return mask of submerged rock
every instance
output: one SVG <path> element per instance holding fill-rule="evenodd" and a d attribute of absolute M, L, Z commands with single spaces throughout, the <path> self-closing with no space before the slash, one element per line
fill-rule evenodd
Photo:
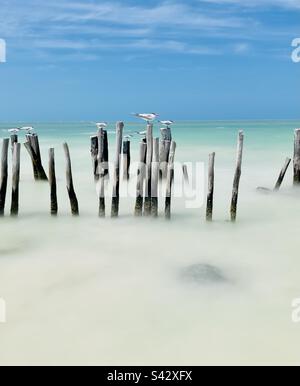
<path fill-rule="evenodd" d="M 222 271 L 218 268 L 208 264 L 196 264 L 187 267 L 182 270 L 180 275 L 183 280 L 187 282 L 198 284 L 220 284 L 227 283 L 228 279 L 224 276 Z"/>

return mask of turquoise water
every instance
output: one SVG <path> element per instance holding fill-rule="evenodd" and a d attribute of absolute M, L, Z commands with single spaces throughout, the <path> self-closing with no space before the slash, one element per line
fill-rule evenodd
<path fill-rule="evenodd" d="M 299 271 L 300 191 L 292 187 L 292 170 L 290 166 L 279 194 L 261 194 L 256 191 L 257 186 L 273 187 L 286 157 L 293 155 L 293 134 L 300 121 L 248 122 L 180 122 L 174 125 L 173 136 L 177 143 L 176 160 L 183 162 L 204 162 L 194 177 L 203 183 L 194 189 L 203 197 L 199 207 L 186 209 L 184 197 L 173 199 L 173 221 L 165 222 L 163 216 L 164 202 L 160 198 L 160 216 L 158 221 L 144 218 L 138 220 L 133 217 L 134 201 L 132 197 L 122 197 L 120 203 L 120 218 L 116 220 L 97 218 L 98 202 L 93 179 L 88 139 L 95 129 L 90 123 L 32 123 L 39 133 L 43 160 L 47 171 L 47 152 L 49 147 L 55 146 L 58 187 L 59 216 L 55 219 L 49 217 L 49 189 L 47 184 L 34 183 L 30 161 L 26 151 L 22 148 L 20 196 L 20 214 L 18 219 L 9 219 L 10 183 L 8 189 L 6 216 L 1 221 L 0 274 L 0 297 L 7 302 L 7 324 L 0 324 L 0 364 L 72 364 L 151 365 L 246 364 L 299 364 L 300 325 L 292 322 L 292 300 L 300 297 Z M 236 141 L 239 128 L 245 130 L 245 144 L 238 210 L 238 222 L 234 225 L 228 221 L 233 177 L 236 158 Z M 219 269 L 230 284 L 191 285 L 180 279 L 182 270 L 192 264 L 209 264 Z M 65 183 L 65 167 L 62 144 L 65 140 L 70 144 L 74 182 L 79 201 L 80 218 L 71 218 Z M 210 224 L 205 223 L 205 207 L 207 160 L 212 151 L 216 152 L 214 221 Z M 143 130 L 145 125 L 138 123 L 126 123 L 126 131 Z M 139 137 L 132 140 L 133 161 L 137 159 Z M 2 123 L 0 129 L 3 138 L 7 135 L 4 129 L 19 125 Z M 110 134 L 110 155 L 114 154 L 114 135 Z M 135 187 L 136 172 L 133 168 L 131 185 Z M 180 185 L 180 172 L 176 173 L 175 186 Z M 108 188 L 107 199 L 108 216 L 110 205 L 110 192 Z M 159 126 L 155 124 L 155 134 L 159 135 Z M 108 130 L 115 130 L 112 122 Z"/>

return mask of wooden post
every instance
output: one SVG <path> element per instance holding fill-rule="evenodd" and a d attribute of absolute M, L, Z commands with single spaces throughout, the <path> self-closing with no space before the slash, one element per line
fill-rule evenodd
<path fill-rule="evenodd" d="M 275 186 L 274 191 L 278 191 L 280 188 L 284 179 L 286 173 L 289 166 L 291 162 L 291 158 L 286 158 L 284 165 L 281 171 Z"/>
<path fill-rule="evenodd" d="M 155 138 L 153 141 L 153 159 L 152 166 L 151 187 L 151 213 L 153 217 L 157 217 L 158 215 L 158 193 L 159 171 L 159 138 Z"/>
<path fill-rule="evenodd" d="M 99 177 L 98 172 L 98 137 L 96 136 L 92 136 L 91 139 L 91 154 L 93 166 L 93 170 L 94 180 L 97 181 L 98 181 Z"/>
<path fill-rule="evenodd" d="M 28 134 L 26 137 L 27 141 L 24 145 L 26 148 L 31 158 L 33 166 L 33 171 L 35 180 L 48 181 L 48 179 L 42 164 L 41 156 L 38 137 L 36 134 Z"/>
<path fill-rule="evenodd" d="M 103 128 L 101 128 L 98 133 L 98 153 L 97 157 L 98 171 L 97 173 L 99 177 L 99 217 L 105 217 L 105 184 L 104 163 L 104 132 Z"/>
<path fill-rule="evenodd" d="M 153 153 L 153 124 L 148 124 L 147 127 L 147 131 L 146 138 L 147 146 L 146 167 L 146 174 L 145 191 L 144 212 L 144 216 L 149 216 L 151 213 L 151 169 Z"/>
<path fill-rule="evenodd" d="M 69 148 L 67 143 L 64 143 L 63 146 L 64 151 L 66 160 L 66 176 L 67 188 L 71 206 L 71 209 L 72 215 L 76 216 L 79 215 L 79 209 L 77 197 L 74 189 L 72 173 L 71 161 Z"/>
<path fill-rule="evenodd" d="M 50 194 L 50 212 L 52 216 L 56 216 L 58 212 L 57 193 L 56 173 L 55 172 L 55 152 L 54 148 L 50 148 L 49 151 L 49 174 Z"/>
<path fill-rule="evenodd" d="M 21 145 L 18 143 L 14 143 L 13 151 L 12 172 L 12 189 L 11 210 L 11 216 L 17 216 L 19 212 L 19 191 L 20 169 L 20 155 Z"/>
<path fill-rule="evenodd" d="M 162 179 L 166 179 L 167 177 L 168 164 L 170 149 L 171 142 L 172 140 L 172 136 L 171 129 L 169 128 L 161 128 L 160 153 L 159 157 L 160 163 L 160 178 Z"/>
<path fill-rule="evenodd" d="M 184 164 L 182 167 L 183 172 L 184 180 L 187 185 L 189 184 L 189 178 L 188 174 L 187 165 Z"/>
<path fill-rule="evenodd" d="M 11 146 L 12 152 L 13 154 L 14 148 L 14 144 L 17 143 L 18 143 L 18 136 L 17 134 L 13 134 L 10 136 L 11 142 Z"/>
<path fill-rule="evenodd" d="M 8 171 L 8 156 L 9 140 L 10 139 L 7 138 L 3 139 L 2 147 L 1 160 L 1 170 L 0 191 L 0 216 L 3 216 L 5 207 L 7 189 Z"/>
<path fill-rule="evenodd" d="M 207 201 L 206 220 L 208 221 L 212 221 L 213 210 L 213 206 L 214 186 L 214 169 L 215 157 L 215 153 L 213 153 L 209 155 L 208 177 L 208 190 Z"/>
<path fill-rule="evenodd" d="M 103 152 L 104 172 L 104 176 L 109 179 L 109 154 L 108 141 L 108 137 L 107 130 L 105 130 L 103 131 L 104 135 Z"/>
<path fill-rule="evenodd" d="M 296 186 L 300 184 L 300 129 L 296 129 L 295 132 L 294 151 L 294 185 Z"/>
<path fill-rule="evenodd" d="M 142 216 L 143 212 L 144 188 L 143 190 L 144 185 L 145 173 L 145 165 L 146 159 L 147 145 L 143 140 L 140 144 L 140 153 L 139 164 L 137 172 L 137 187 L 135 211 L 135 216 L 139 217 Z"/>
<path fill-rule="evenodd" d="M 127 140 L 123 142 L 123 179 L 127 181 L 130 179 L 130 167 L 131 161 L 130 146 L 130 142 L 131 141 Z"/>
<path fill-rule="evenodd" d="M 176 147 L 176 142 L 172 141 L 171 143 L 170 150 L 168 168 L 167 177 L 166 188 L 165 209 L 165 215 L 166 219 L 170 219 L 171 217 L 171 204 L 172 186 L 174 179 L 174 163 Z"/>
<path fill-rule="evenodd" d="M 244 135 L 243 131 L 240 131 L 238 137 L 237 159 L 236 168 L 233 185 L 232 199 L 231 204 L 231 221 L 234 222 L 236 221 L 237 209 L 238 196 L 239 190 L 239 186 L 241 174 L 242 159 L 243 153 Z"/>
<path fill-rule="evenodd" d="M 118 217 L 119 213 L 119 202 L 120 196 L 119 198 L 120 182 L 120 158 L 122 150 L 122 145 L 123 133 L 124 123 L 122 122 L 117 122 L 116 129 L 116 150 L 115 157 L 114 176 L 113 189 L 112 200 L 111 217 Z"/>

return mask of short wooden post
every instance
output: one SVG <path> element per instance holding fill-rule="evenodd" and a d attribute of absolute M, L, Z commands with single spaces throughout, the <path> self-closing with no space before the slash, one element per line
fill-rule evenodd
<path fill-rule="evenodd" d="M 97 173 L 99 177 L 99 217 L 105 217 L 105 184 L 104 163 L 104 132 L 103 128 L 101 128 L 98 133 L 98 153 L 97 157 L 98 171 Z"/>
<path fill-rule="evenodd" d="M 159 158 L 160 162 L 160 178 L 165 179 L 167 178 L 168 163 L 170 150 L 171 140 L 172 142 L 172 136 L 171 129 L 169 128 L 161 128 L 160 152 Z"/>
<path fill-rule="evenodd" d="M 1 169 L 0 190 L 0 216 L 3 216 L 5 207 L 7 189 L 8 171 L 8 156 L 9 140 L 10 139 L 7 138 L 3 139 L 2 147 L 1 160 Z"/>
<path fill-rule="evenodd" d="M 64 143 L 63 146 L 66 162 L 66 177 L 67 189 L 70 201 L 72 215 L 76 216 L 79 215 L 79 207 L 77 197 L 75 192 L 73 183 L 72 170 L 70 154 L 69 148 L 67 143 Z"/>
<path fill-rule="evenodd" d="M 130 142 L 129 140 L 125 140 L 123 143 L 123 179 L 127 181 L 130 179 L 130 167 L 131 161 L 130 146 Z"/>
<path fill-rule="evenodd" d="M 187 165 L 185 164 L 183 164 L 182 168 L 183 172 L 184 181 L 188 186 L 189 182 L 189 178 L 188 174 Z"/>
<path fill-rule="evenodd" d="M 296 186 L 300 184 L 300 129 L 296 129 L 295 131 L 294 144 L 294 185 Z"/>
<path fill-rule="evenodd" d="M 104 135 L 103 152 L 104 171 L 104 176 L 107 178 L 109 178 L 109 152 L 108 141 L 108 137 L 107 130 L 105 130 L 103 131 Z"/>
<path fill-rule="evenodd" d="M 144 188 L 143 190 L 145 175 L 145 165 L 146 159 L 147 145 L 143 140 L 140 144 L 140 152 L 139 163 L 137 173 L 137 182 L 136 197 L 135 212 L 135 216 L 139 217 L 142 216 L 143 212 Z"/>
<path fill-rule="evenodd" d="M 174 179 L 174 163 L 176 147 L 176 142 L 172 141 L 171 143 L 170 150 L 168 168 L 167 177 L 166 188 L 165 209 L 165 215 L 166 219 L 170 219 L 171 217 L 171 205 L 172 187 Z"/>
<path fill-rule="evenodd" d="M 93 169 L 94 180 L 97 181 L 98 181 L 99 177 L 98 172 L 98 137 L 96 136 L 92 136 L 91 139 L 91 155 L 92 159 Z"/>
<path fill-rule="evenodd" d="M 153 157 L 152 166 L 151 187 L 151 213 L 153 217 L 157 217 L 158 215 L 158 193 L 159 171 L 159 138 L 155 138 L 153 141 Z"/>
<path fill-rule="evenodd" d="M 145 191 L 144 212 L 144 216 L 149 216 L 151 213 L 151 169 L 153 153 L 153 124 L 148 124 L 147 127 L 147 131 L 146 138 L 147 146 L 146 167 L 146 174 Z"/>
<path fill-rule="evenodd" d="M 237 158 L 236 168 L 235 173 L 233 185 L 232 199 L 231 202 L 231 221 L 234 222 L 236 221 L 237 211 L 237 204 L 238 200 L 239 186 L 241 174 L 242 159 L 243 153 L 244 135 L 243 131 L 240 131 L 238 137 Z"/>
<path fill-rule="evenodd" d="M 291 162 L 291 158 L 286 158 L 284 165 L 281 171 L 275 186 L 274 191 L 278 191 L 280 188 L 284 179 L 286 173 L 289 166 Z"/>
<path fill-rule="evenodd" d="M 13 151 L 12 170 L 12 188 L 11 209 L 11 216 L 17 216 L 19 212 L 19 192 L 20 170 L 20 155 L 21 145 L 18 143 L 14 143 Z"/>
<path fill-rule="evenodd" d="M 120 195 L 119 197 L 120 185 L 120 158 L 122 150 L 122 145 L 123 133 L 124 123 L 122 122 L 117 122 L 116 129 L 116 151 L 115 155 L 114 176 L 113 189 L 112 200 L 111 217 L 118 217 L 119 213 L 119 203 Z"/>
<path fill-rule="evenodd" d="M 214 169 L 215 157 L 215 153 L 213 153 L 209 155 L 208 174 L 208 189 L 207 200 L 206 219 L 208 221 L 212 221 L 213 210 L 213 206 L 214 186 Z"/>
<path fill-rule="evenodd" d="M 55 170 L 55 152 L 54 148 L 50 148 L 49 151 L 49 175 L 50 195 L 50 212 L 52 216 L 56 216 L 58 212 L 57 191 L 56 175 Z"/>

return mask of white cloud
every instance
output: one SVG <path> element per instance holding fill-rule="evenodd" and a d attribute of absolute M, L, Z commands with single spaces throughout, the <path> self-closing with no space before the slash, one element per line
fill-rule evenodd
<path fill-rule="evenodd" d="M 283 8 L 300 10 L 300 0 L 199 0 L 199 2 L 206 3 L 220 4 L 221 5 L 228 4 L 237 5 L 241 7 L 278 7 Z"/>

